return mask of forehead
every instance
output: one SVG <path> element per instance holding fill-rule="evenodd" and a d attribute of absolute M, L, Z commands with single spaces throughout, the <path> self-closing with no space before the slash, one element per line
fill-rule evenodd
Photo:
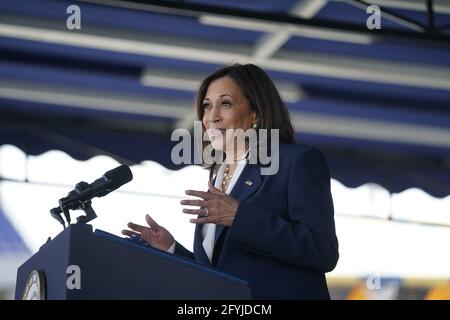
<path fill-rule="evenodd" d="M 209 84 L 208 89 L 206 93 L 205 98 L 214 99 L 219 97 L 222 95 L 226 94 L 230 95 L 235 98 L 242 96 L 242 92 L 238 85 L 229 77 L 225 76 L 225 77 L 220 78 L 213 81 Z"/>

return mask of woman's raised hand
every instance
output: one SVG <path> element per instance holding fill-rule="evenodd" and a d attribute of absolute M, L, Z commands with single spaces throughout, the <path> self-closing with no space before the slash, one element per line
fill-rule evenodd
<path fill-rule="evenodd" d="M 175 240 L 171 233 L 163 227 L 159 225 L 147 214 L 145 218 L 148 226 L 144 226 L 140 225 L 130 222 L 126 225 L 132 230 L 122 230 L 122 234 L 128 236 L 136 236 L 147 242 L 151 246 L 161 250 L 167 251 L 171 247 Z"/>

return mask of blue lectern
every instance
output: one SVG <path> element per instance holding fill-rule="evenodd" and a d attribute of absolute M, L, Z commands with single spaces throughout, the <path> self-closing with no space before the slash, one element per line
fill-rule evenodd
<path fill-rule="evenodd" d="M 247 282 L 186 259 L 149 247 L 145 247 L 130 241 L 99 230 L 93 232 L 91 224 L 72 224 L 52 240 L 43 245 L 36 254 L 18 268 L 15 299 L 22 299 L 25 294 L 29 298 L 62 299 L 224 299 L 251 299 L 251 292 Z"/>

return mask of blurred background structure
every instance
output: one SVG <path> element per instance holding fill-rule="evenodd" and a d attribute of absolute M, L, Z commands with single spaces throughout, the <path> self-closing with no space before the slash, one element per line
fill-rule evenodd
<path fill-rule="evenodd" d="M 445 0 L 259 0 L 187 0 L 183 1 L 107 0 L 66 1 L 62 0 L 0 0 L 0 298 L 12 298 L 17 267 L 61 228 L 47 213 L 80 179 L 89 182 L 119 163 L 131 164 L 135 179 L 123 189 L 93 203 L 100 218 L 92 222 L 95 227 L 118 234 L 128 220 L 143 222 L 143 215 L 150 212 L 190 248 L 194 229 L 182 215 L 177 201 L 187 188 L 206 189 L 207 173 L 200 167 L 175 165 L 171 160 L 171 134 L 175 128 L 193 128 L 195 92 L 202 77 L 223 65 L 250 62 L 260 65 L 274 80 L 291 112 L 299 143 L 316 146 L 324 152 L 330 166 L 341 257 L 337 268 L 327 276 L 332 296 L 337 299 L 450 299 L 450 70 L 450 2 Z M 380 30 L 369 30 L 367 7 L 374 4 L 381 9 Z M 71 5 L 79 6 L 81 29 L 70 29 Z"/>

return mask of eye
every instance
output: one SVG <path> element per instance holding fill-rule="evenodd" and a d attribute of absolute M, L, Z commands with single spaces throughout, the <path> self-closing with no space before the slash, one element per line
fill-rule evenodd
<path fill-rule="evenodd" d="M 222 106 L 231 106 L 231 102 L 227 101 L 223 101 L 222 104 Z"/>
<path fill-rule="evenodd" d="M 203 103 L 202 107 L 203 105 L 203 109 L 210 109 L 210 104 L 206 102 L 204 103 Z"/>

